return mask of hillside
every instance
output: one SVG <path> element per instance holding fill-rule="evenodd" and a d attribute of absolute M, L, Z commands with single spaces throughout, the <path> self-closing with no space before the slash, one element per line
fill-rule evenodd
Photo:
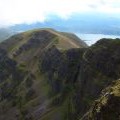
<path fill-rule="evenodd" d="M 16 33 L 12 32 L 14 31 L 9 28 L 0 28 L 0 42 L 8 38 L 12 35 Z"/>
<path fill-rule="evenodd" d="M 96 120 L 97 113 L 95 112 L 91 115 L 92 108 L 96 99 L 101 99 L 100 95 L 103 90 L 112 87 L 110 86 L 113 82 L 117 83 L 113 86 L 114 91 L 116 87 L 116 94 L 119 95 L 119 85 L 117 81 L 120 77 L 120 39 L 102 39 L 95 44 L 90 47 L 87 46 L 84 42 L 79 39 L 74 34 L 68 33 L 59 32 L 52 29 L 37 29 L 18 34 L 9 38 L 5 41 L 0 44 L 0 71 L 1 69 L 0 78 L 0 120 L 65 120 L 80 120 L 78 119 Z M 115 115 L 116 109 L 113 112 L 113 118 L 117 117 L 116 113 Z M 113 101 L 115 105 L 114 108 L 117 106 L 116 101 Z M 101 120 L 108 120 L 103 118 L 101 116 Z M 101 114 L 107 114 L 105 113 L 101 111 Z M 102 111 L 102 106 L 99 105 Z M 105 103 L 107 110 L 107 102 L 106 105 Z M 119 102 L 119 99 L 116 100 Z M 104 96 L 104 92 L 102 95 Z"/>
<path fill-rule="evenodd" d="M 5 62 L 6 66 L 6 67 L 0 69 L 4 71 L 8 70 L 6 74 L 2 73 L 1 74 L 3 77 L 0 78 L 1 79 L 0 88 L 6 91 L 0 94 L 1 98 L 0 107 L 7 105 L 3 108 L 5 109 L 4 111 L 0 111 L 0 119 L 3 120 L 7 120 L 9 117 L 9 120 L 18 119 L 31 119 L 33 118 L 38 119 L 44 114 L 49 111 L 53 111 L 51 109 L 55 110 L 56 109 L 52 107 L 48 107 L 54 97 L 55 96 L 49 97 L 50 89 L 51 91 L 50 86 L 52 86 L 47 83 L 47 77 L 41 72 L 39 67 L 40 63 L 45 57 L 49 58 L 49 56 L 44 55 L 47 53 L 53 57 L 53 65 L 55 59 L 59 59 L 60 55 L 64 58 L 63 53 L 68 50 L 70 49 L 88 47 L 85 43 L 80 40 L 79 41 L 74 39 L 74 40 L 70 37 L 65 36 L 59 32 L 56 31 L 51 29 L 41 29 L 37 30 L 33 30 L 18 34 L 11 37 L 5 41 L 3 41 L 0 45 L 1 50 L 5 51 L 7 59 L 9 59 L 13 62 L 15 62 L 15 67 L 8 61 L 2 61 L 1 65 L 4 65 L 4 62 Z M 17 82 L 19 83 L 14 85 L 11 91 L 9 87 L 13 84 L 13 76 L 17 77 L 14 82 Z M 9 64 L 10 64 L 14 71 L 11 73 L 8 68 L 7 68 Z M 5 95 L 8 94 L 8 96 L 3 99 L 1 94 Z M 14 94 L 14 98 L 13 96 L 9 101 L 9 98 L 10 94 Z M 19 75 L 14 70 L 19 71 Z M 2 114 L 5 110 L 6 114 Z M 1 59 L 1 61 L 3 56 L 2 54 Z M 20 82 L 17 81 L 19 81 L 20 78 Z M 7 76 L 9 75 L 10 77 Z M 33 113 L 32 115 L 30 114 Z"/>

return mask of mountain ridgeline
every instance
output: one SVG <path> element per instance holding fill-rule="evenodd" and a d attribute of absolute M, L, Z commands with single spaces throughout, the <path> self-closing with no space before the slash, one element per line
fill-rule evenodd
<path fill-rule="evenodd" d="M 120 39 L 102 39 L 90 47 L 76 36 L 70 33 L 59 32 L 52 29 L 37 29 L 15 35 L 4 41 L 0 45 L 0 120 L 120 120 L 120 57 Z"/>

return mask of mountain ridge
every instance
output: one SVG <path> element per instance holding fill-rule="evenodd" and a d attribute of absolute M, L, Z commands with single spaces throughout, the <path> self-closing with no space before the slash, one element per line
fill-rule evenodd
<path fill-rule="evenodd" d="M 119 54 L 120 50 L 120 39 L 102 39 L 95 44 L 89 47 L 83 42 L 70 33 L 63 33 L 50 29 L 37 29 L 18 34 L 9 38 L 5 41 L 0 44 L 0 70 L 2 71 L 0 74 L 0 119 L 3 120 L 17 120 L 15 119 L 22 120 L 77 120 L 81 119 L 87 112 L 92 113 L 90 109 L 96 99 L 99 99 L 101 92 L 110 85 L 115 82 L 114 88 L 118 87 L 120 83 L 115 81 L 120 77 L 120 58 Z M 94 115 L 89 118 L 85 118 L 89 120 L 94 119 Z M 119 95 L 119 88 L 117 91 Z M 96 116 L 98 114 L 95 112 Z M 10 67 L 11 73 L 9 70 Z"/>

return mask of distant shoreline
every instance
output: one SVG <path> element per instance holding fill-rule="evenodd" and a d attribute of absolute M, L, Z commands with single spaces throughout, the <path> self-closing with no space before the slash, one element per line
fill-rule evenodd
<path fill-rule="evenodd" d="M 103 38 L 110 38 L 115 39 L 116 38 L 120 38 L 120 35 L 110 35 L 100 34 L 96 34 L 82 33 L 75 33 L 78 37 L 84 41 L 89 45 L 91 45 L 95 43 L 97 41 Z"/>

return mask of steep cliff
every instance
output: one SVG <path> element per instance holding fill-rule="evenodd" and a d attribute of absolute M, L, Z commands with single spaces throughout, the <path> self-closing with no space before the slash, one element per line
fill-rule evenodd
<path fill-rule="evenodd" d="M 120 80 L 118 80 L 116 81 L 109 86 L 103 90 L 100 96 L 94 103 L 91 108 L 80 120 L 120 120 Z"/>
<path fill-rule="evenodd" d="M 80 89 L 79 92 L 80 104 L 81 102 L 83 103 L 78 106 L 80 107 L 79 111 L 83 112 L 82 114 L 87 110 L 93 101 L 95 99 L 98 97 L 102 89 L 106 87 L 113 81 L 120 78 L 120 58 L 119 54 L 120 50 L 120 43 L 119 39 L 102 39 L 92 46 L 90 47 L 84 52 L 83 57 L 82 67 L 81 67 L 78 80 L 79 80 L 79 85 Z"/>
<path fill-rule="evenodd" d="M 87 112 L 90 107 L 94 101 L 96 99 L 97 99 L 100 94 L 102 90 L 112 83 L 112 81 L 114 81 L 120 77 L 120 58 L 119 54 L 120 50 L 120 43 L 119 39 L 102 39 L 92 46 L 88 48 L 80 49 L 71 49 L 66 51 L 60 52 L 59 53 L 55 47 L 51 48 L 43 57 L 40 68 L 41 68 L 43 73 L 45 73 L 48 79 L 48 80 L 52 87 L 52 95 L 54 95 L 59 94 L 59 98 L 57 98 L 60 103 L 62 100 L 62 106 L 65 106 L 65 108 L 63 107 L 64 110 L 62 111 L 64 115 L 63 119 L 67 120 L 74 120 L 78 119 L 83 116 L 84 113 Z"/>

